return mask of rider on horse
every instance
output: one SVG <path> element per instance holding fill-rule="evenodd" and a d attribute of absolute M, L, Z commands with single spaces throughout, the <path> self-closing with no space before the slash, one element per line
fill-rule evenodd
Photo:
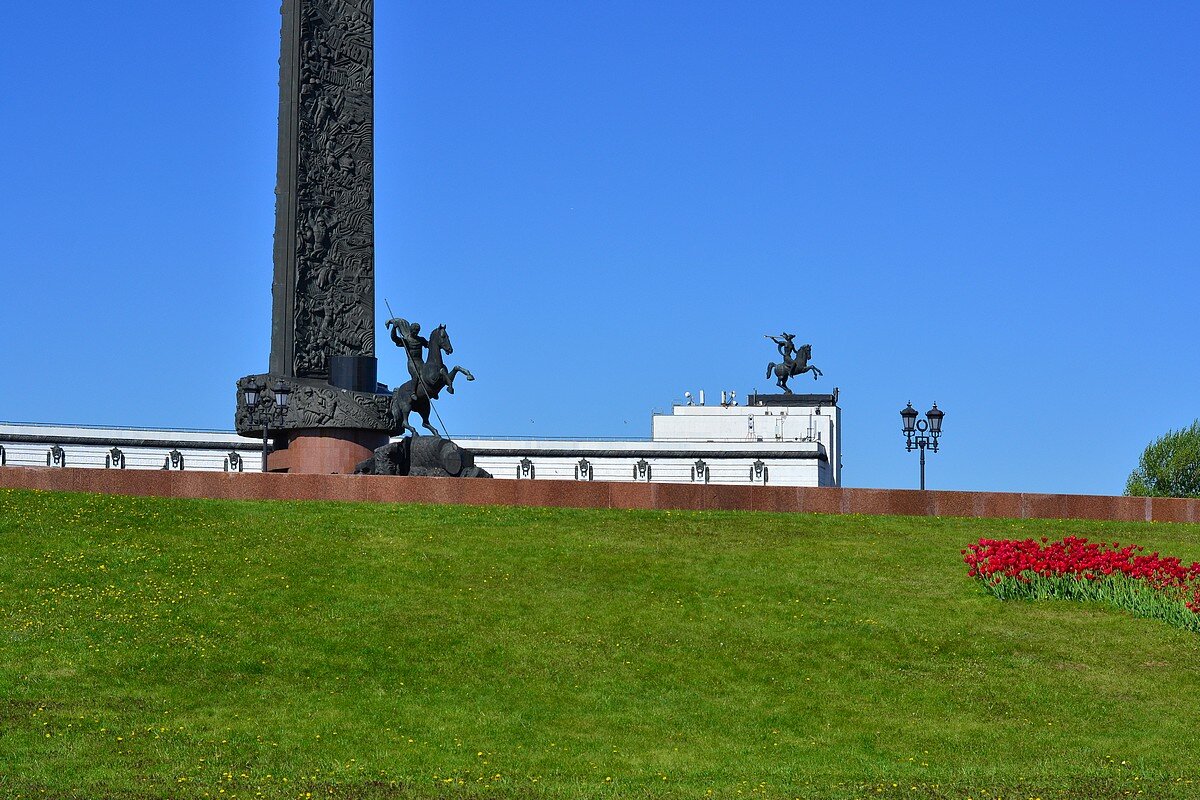
<path fill-rule="evenodd" d="M 420 336 L 420 325 L 395 316 L 387 321 L 393 342 L 406 351 L 410 380 L 393 391 L 391 407 L 395 430 L 400 433 L 409 431 L 416 435 L 416 429 L 408 423 L 409 413 L 415 411 L 422 416 L 422 426 L 437 435 L 438 431 L 429 422 L 428 416 L 432 410 L 432 401 L 438 398 L 442 389 L 454 394 L 454 377 L 461 373 L 470 381 L 475 379 L 469 370 L 457 365 L 448 370 L 442 359 L 443 354 L 454 353 L 445 325 L 435 326 L 428 339 Z"/>
<path fill-rule="evenodd" d="M 795 334 L 783 332 L 780 337 L 768 335 L 769 338 L 776 343 L 777 348 L 785 363 L 790 366 L 795 360 L 795 356 L 798 351 L 794 344 Z"/>
<path fill-rule="evenodd" d="M 411 400 L 417 400 L 416 389 L 421 386 L 420 366 L 425 362 L 424 351 L 429 349 L 429 341 L 420 335 L 421 325 L 416 322 L 410 323 L 402 318 L 395 318 L 387 321 L 387 326 L 391 332 L 391 337 L 394 343 L 405 350 L 407 354 L 407 366 L 414 388 Z"/>
<path fill-rule="evenodd" d="M 777 385 L 788 394 L 793 394 L 792 390 L 787 385 L 788 379 L 807 372 L 811 372 L 814 379 L 823 374 L 817 367 L 808 363 L 811 353 L 811 345 L 807 344 L 796 347 L 793 341 L 796 335 L 785 332 L 779 336 L 765 335 L 776 344 L 778 351 L 784 360 L 780 365 L 773 362 L 767 366 L 767 378 L 774 374 L 777 379 Z"/>

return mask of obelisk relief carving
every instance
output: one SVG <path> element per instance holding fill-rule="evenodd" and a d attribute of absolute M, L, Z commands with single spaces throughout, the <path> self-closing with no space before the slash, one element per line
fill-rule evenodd
<path fill-rule="evenodd" d="M 369 470 L 408 474 L 486 476 L 485 472 L 471 466 L 454 443 L 404 445 L 405 458 L 377 456 L 393 432 L 419 433 L 408 421 L 410 412 L 418 412 L 427 431 L 437 434 L 428 417 L 442 387 L 452 394 L 455 374 L 475 377 L 460 366 L 447 367 L 441 356 L 454 352 L 445 325 L 435 327 L 427 340 L 419 335 L 420 326 L 399 318 L 388 321 L 397 343 L 407 347 L 410 380 L 392 392 L 378 382 L 374 340 L 373 115 L 373 0 L 284 0 L 282 10 L 279 135 L 270 370 L 239 379 L 235 425 L 239 435 L 263 437 L 264 470 L 312 473 L 347 473 L 369 462 Z"/>
<path fill-rule="evenodd" d="M 373 0 L 284 0 L 280 70 L 279 150 L 273 296 L 274 309 L 270 372 L 277 375 L 329 379 L 332 356 L 374 357 L 373 130 Z"/>
<path fill-rule="evenodd" d="M 240 434 L 274 438 L 273 469 L 309 471 L 342 471 L 383 442 L 394 424 L 388 394 L 381 394 L 376 381 L 373 212 L 373 0 L 284 0 L 282 8 L 278 167 L 272 297 L 272 336 L 269 371 L 240 378 L 235 423 Z"/>

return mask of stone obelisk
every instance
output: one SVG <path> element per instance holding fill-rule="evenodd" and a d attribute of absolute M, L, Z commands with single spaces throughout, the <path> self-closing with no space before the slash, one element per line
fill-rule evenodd
<path fill-rule="evenodd" d="M 312 472 L 346 472 L 386 441 L 391 424 L 387 395 L 377 393 L 374 333 L 375 318 L 373 204 L 373 0 L 284 0 L 282 9 L 279 132 L 271 353 L 268 372 L 239 380 L 237 428 L 244 435 L 261 435 L 264 419 L 277 437 L 269 465 L 273 471 Z M 286 386 L 289 400 L 286 415 L 273 406 L 273 388 Z M 258 385 L 262 390 L 257 406 L 246 406 L 246 387 Z"/>
<path fill-rule="evenodd" d="M 346 356 L 365 359 L 374 357 L 373 121 L 373 49 L 372 0 L 284 0 L 282 29 L 276 229 L 275 236 L 271 373 L 328 380 L 333 356 Z"/>

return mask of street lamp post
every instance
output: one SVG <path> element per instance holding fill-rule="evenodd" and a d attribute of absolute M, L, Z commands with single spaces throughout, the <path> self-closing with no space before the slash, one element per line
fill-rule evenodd
<path fill-rule="evenodd" d="M 903 423 L 903 432 L 906 437 L 906 450 L 910 452 L 915 448 L 920 450 L 920 489 L 925 490 L 925 452 L 927 448 L 934 452 L 938 452 L 938 440 L 942 431 L 942 421 L 945 413 L 938 409 L 936 403 L 926 414 L 926 419 L 918 420 L 918 413 L 910 403 L 900 412 Z"/>
<path fill-rule="evenodd" d="M 263 395 L 265 387 L 252 380 L 244 387 L 244 404 L 263 426 L 262 472 L 268 472 L 267 462 L 269 451 L 269 427 L 272 422 L 282 424 L 286 417 L 290 392 L 290 388 L 282 379 L 277 382 L 271 395 Z"/>

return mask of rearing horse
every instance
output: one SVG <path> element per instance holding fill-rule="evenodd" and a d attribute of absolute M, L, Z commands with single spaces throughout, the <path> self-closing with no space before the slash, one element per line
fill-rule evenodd
<path fill-rule="evenodd" d="M 441 435 L 430 423 L 431 399 L 437 399 L 442 388 L 454 394 L 453 382 L 456 375 L 461 372 L 470 381 L 476 380 L 470 371 L 459 366 L 447 369 L 442 360 L 442 354 L 452 354 L 454 350 L 444 324 L 434 328 L 429 337 L 428 354 L 424 362 L 416 365 L 418 379 L 408 381 L 393 392 L 391 404 L 394 431 L 401 433 L 407 430 L 415 436 L 419 435 L 407 419 L 414 410 L 422 417 L 422 426 L 436 435 Z"/>
<path fill-rule="evenodd" d="M 811 344 L 805 344 L 796 349 L 794 358 L 790 359 L 785 358 L 785 362 L 778 364 L 771 362 L 767 368 L 766 377 L 771 377 L 772 371 L 777 379 L 777 385 L 781 387 L 786 394 L 793 394 L 792 390 L 787 386 L 788 379 L 807 372 L 812 372 L 814 381 L 823 374 L 817 367 L 808 364 L 808 360 L 811 356 Z"/>

